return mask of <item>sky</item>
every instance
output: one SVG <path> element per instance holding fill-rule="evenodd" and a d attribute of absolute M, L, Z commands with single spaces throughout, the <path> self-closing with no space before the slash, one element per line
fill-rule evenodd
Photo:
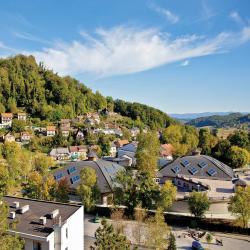
<path fill-rule="evenodd" d="M 250 112 L 250 0 L 139 0 L 39 0 L 11 0 L 1 2 L 0 15 L 0 57 L 7 57 L 17 54 L 34 55 L 37 60 L 62 76 L 71 75 L 95 91 L 100 91 L 103 95 L 146 104 L 160 109 L 168 113 L 218 112 L 224 111 Z"/>

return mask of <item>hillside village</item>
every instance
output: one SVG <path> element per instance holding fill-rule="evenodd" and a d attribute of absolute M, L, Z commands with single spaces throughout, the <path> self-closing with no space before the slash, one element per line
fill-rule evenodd
<path fill-rule="evenodd" d="M 33 96 L 38 104 L 34 107 L 25 97 L 21 98 L 17 93 L 15 97 L 8 93 L 7 101 L 0 103 L 1 116 L 0 133 L 1 162 L 0 167 L 0 193 L 8 209 L 4 210 L 9 232 L 13 234 L 18 231 L 27 249 L 55 249 L 75 249 L 82 249 L 84 229 L 82 212 L 95 214 L 95 220 L 99 220 L 97 213 L 112 214 L 114 207 L 130 220 L 136 218 L 135 213 L 139 208 L 148 213 L 154 211 L 155 216 L 162 219 L 164 229 L 165 214 L 171 214 L 177 217 L 181 215 L 192 215 L 200 223 L 208 214 L 212 220 L 208 224 L 218 223 L 216 219 L 225 220 L 235 218 L 244 232 L 249 232 L 249 217 L 240 217 L 242 213 L 233 207 L 234 199 L 243 192 L 247 193 L 250 185 L 250 170 L 249 166 L 250 138 L 249 129 L 236 130 L 226 138 L 217 137 L 216 131 L 203 128 L 199 129 L 179 123 L 158 110 L 136 103 L 129 103 L 119 100 L 115 101 L 84 89 L 79 99 L 89 98 L 89 102 L 94 102 L 96 107 L 87 106 L 87 101 L 82 103 L 85 107 L 80 109 L 77 101 L 62 101 L 65 81 L 73 82 L 75 96 L 80 95 L 77 90 L 82 88 L 71 79 L 59 77 L 46 69 L 40 69 L 46 82 L 45 92 L 50 93 L 50 98 L 45 93 L 43 101 Z M 5 71 L 0 71 L 0 77 L 8 72 L 8 79 L 4 82 L 6 86 L 11 83 L 12 76 L 5 66 L 13 63 L 17 67 L 31 64 L 36 73 L 37 67 L 32 58 L 20 56 L 2 62 Z M 129 241 L 136 245 L 147 245 L 146 241 L 138 241 L 130 237 L 128 241 L 125 237 L 122 241 L 125 245 L 124 249 L 129 249 Z M 163 237 L 170 237 L 170 230 L 164 230 Z M 31 83 L 22 76 L 23 80 L 27 86 Z M 235 229 L 230 223 L 230 231 Z M 16 90 L 20 91 L 16 81 Z M 59 94 L 61 100 L 56 103 Z M 148 235 L 153 235 L 152 231 L 148 231 Z M 153 227 L 153 216 L 150 221 Z M 196 210 L 201 206 L 201 212 Z M 11 226 L 16 223 L 16 229 Z M 116 235 L 119 239 L 119 229 Z M 17 244 L 21 243 L 18 237 Z"/>

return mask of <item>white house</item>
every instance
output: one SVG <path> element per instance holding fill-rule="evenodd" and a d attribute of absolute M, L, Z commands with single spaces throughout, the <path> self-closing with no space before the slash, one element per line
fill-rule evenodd
<path fill-rule="evenodd" d="M 54 126 L 47 126 L 46 131 L 46 135 L 49 136 L 55 136 L 56 132 L 56 127 Z"/>
<path fill-rule="evenodd" d="M 24 198 L 20 198 L 5 196 L 4 201 L 9 205 L 10 213 L 8 219 L 9 223 L 17 220 L 17 224 L 15 228 L 11 228 L 7 231 L 12 235 L 17 234 L 24 239 L 25 245 L 25 250 L 79 250 L 84 249 L 84 215 L 83 206 L 77 205 L 52 202 L 36 200 Z"/>

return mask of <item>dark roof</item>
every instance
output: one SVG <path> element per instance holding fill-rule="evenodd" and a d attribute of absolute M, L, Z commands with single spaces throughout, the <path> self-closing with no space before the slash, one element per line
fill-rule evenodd
<path fill-rule="evenodd" d="M 68 179 L 70 186 L 72 189 L 76 189 L 79 183 L 79 181 L 77 181 L 73 183 L 71 182 L 71 178 L 78 176 L 80 176 L 80 171 L 85 167 L 90 167 L 94 169 L 96 173 L 97 179 L 97 184 L 99 188 L 101 193 L 107 193 L 112 192 L 112 190 L 115 184 L 114 181 L 115 176 L 118 171 L 123 170 L 125 168 L 118 164 L 113 162 L 100 159 L 99 159 L 95 161 L 87 161 L 71 162 L 67 163 L 65 167 L 58 169 L 54 174 L 54 176 L 62 174 L 61 178 L 65 178 Z M 70 169 L 74 170 L 71 173 Z"/>
<path fill-rule="evenodd" d="M 18 220 L 17 226 L 13 230 L 21 233 L 30 234 L 42 237 L 46 237 L 54 231 L 53 226 L 55 223 L 55 219 L 50 219 L 48 214 L 57 209 L 59 210 L 59 216 L 55 217 L 57 218 L 61 215 L 61 222 L 63 223 L 82 206 L 79 205 L 67 204 L 55 202 L 44 201 L 24 198 L 20 198 L 7 196 L 4 196 L 4 201 L 10 206 L 9 208 L 10 212 L 16 212 L 16 217 Z M 25 205 L 29 205 L 29 210 L 23 214 L 19 213 L 20 208 Z M 45 226 L 38 223 L 40 217 L 47 217 Z M 19 209 L 13 208 L 12 206 L 15 201 L 19 202 Z M 10 224 L 13 220 L 9 218 L 9 222 Z"/>
<path fill-rule="evenodd" d="M 209 156 L 203 155 L 196 155 L 194 156 L 186 156 L 178 158 L 176 160 L 165 166 L 159 171 L 160 175 L 168 177 L 173 177 L 177 175 L 191 176 L 197 178 L 205 178 L 230 180 L 234 177 L 234 173 L 232 169 L 228 166 L 217 160 Z"/>

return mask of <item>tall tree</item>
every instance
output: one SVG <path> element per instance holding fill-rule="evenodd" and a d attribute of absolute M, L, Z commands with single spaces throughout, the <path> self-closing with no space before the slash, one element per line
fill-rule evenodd
<path fill-rule="evenodd" d="M 100 193 L 97 186 L 97 179 L 95 170 L 90 167 L 86 167 L 82 169 L 80 173 L 80 179 L 81 177 L 80 183 L 77 189 L 77 193 L 78 193 L 82 201 L 82 202 L 86 209 L 88 211 L 92 209 L 98 200 L 100 196 Z"/>
<path fill-rule="evenodd" d="M 152 247 L 155 249 L 162 250 L 167 248 L 168 243 L 169 229 L 166 223 L 165 224 L 165 220 L 162 208 L 157 208 L 157 209 L 153 218 L 152 216 L 147 222 L 148 232 L 146 236 L 147 238 L 147 246 Z"/>
<path fill-rule="evenodd" d="M 248 132 L 243 130 L 238 130 L 240 131 L 236 131 L 233 135 L 232 133 L 228 138 L 228 139 L 231 143 L 233 145 L 243 148 L 248 148 L 250 144 L 250 142 L 248 136 Z"/>
<path fill-rule="evenodd" d="M 160 192 L 160 196 L 159 200 L 158 205 L 165 209 L 167 209 L 172 206 L 172 205 L 176 198 L 177 188 L 173 185 L 171 181 L 166 181 L 161 188 Z"/>
<path fill-rule="evenodd" d="M 250 219 L 250 186 L 248 186 L 245 188 L 238 187 L 236 191 L 236 194 L 231 198 L 229 207 L 228 208 L 231 213 L 237 217 L 242 227 L 246 228 L 248 227 L 248 223 Z"/>
<path fill-rule="evenodd" d="M 136 153 L 136 165 L 138 170 L 143 172 L 147 172 L 152 176 L 154 176 L 157 169 L 157 162 L 159 154 L 160 147 L 159 140 L 155 131 L 150 133 L 142 133 L 138 138 L 138 145 Z"/>
<path fill-rule="evenodd" d="M 93 247 L 92 248 L 96 250 L 103 250 L 107 249 L 118 250 L 122 249 L 125 250 L 129 250 L 130 248 L 130 244 L 129 242 L 124 235 L 120 234 L 115 232 L 113 226 L 107 222 L 108 221 L 104 219 L 101 221 L 101 225 L 96 231 L 95 236 L 96 240 L 94 244 L 96 245 Z"/>
<path fill-rule="evenodd" d="M 189 209 L 190 213 L 194 215 L 196 217 L 200 217 L 204 216 L 205 213 L 208 209 L 209 211 L 210 203 L 207 194 L 203 192 L 199 192 L 193 191 L 190 195 L 188 201 Z"/>
<path fill-rule="evenodd" d="M 232 146 L 229 151 L 228 154 L 228 164 L 233 168 L 240 168 L 246 166 L 247 162 L 248 164 L 250 160 L 249 152 L 245 149 L 241 148 L 237 146 Z"/>

